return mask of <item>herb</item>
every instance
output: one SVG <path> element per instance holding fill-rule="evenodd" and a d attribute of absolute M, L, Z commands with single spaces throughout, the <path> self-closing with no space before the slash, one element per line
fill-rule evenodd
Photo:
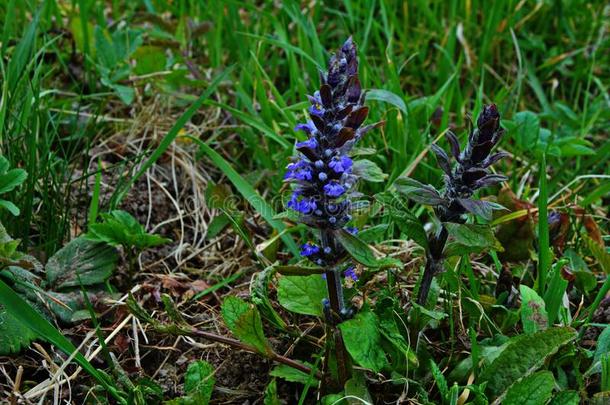
<path fill-rule="evenodd" d="M 500 204 L 473 198 L 474 194 L 478 189 L 494 185 L 506 180 L 505 176 L 491 173 L 490 166 L 508 154 L 504 152 L 490 153 L 502 137 L 503 131 L 500 125 L 500 115 L 495 104 L 485 105 L 477 120 L 477 126 L 471 131 L 465 148 L 461 152 L 458 138 L 451 132 L 447 132 L 446 136 L 451 148 L 451 154 L 456 161 L 455 167 L 452 168 L 450 156 L 440 147 L 433 143 L 432 148 L 436 155 L 439 165 L 445 174 L 444 178 L 445 188 L 442 194 L 429 185 L 424 185 L 412 179 L 401 179 L 397 183 L 397 189 L 416 202 L 431 205 L 441 225 L 438 231 L 428 237 L 428 248 L 426 254 L 426 265 L 419 289 L 417 303 L 423 305 L 426 301 L 432 280 L 435 276 L 443 271 L 444 252 L 449 234 L 446 223 L 462 224 L 466 222 L 465 214 L 471 213 L 489 220 L 494 209 L 504 209 Z"/>
<path fill-rule="evenodd" d="M 318 241 L 302 244 L 301 254 L 319 266 L 324 267 L 329 299 L 325 304 L 328 321 L 332 326 L 350 317 L 352 310 L 345 308 L 341 278 L 342 263 L 347 254 L 335 236 L 340 232 L 356 233 L 355 228 L 347 226 L 351 219 L 352 198 L 358 177 L 353 170 L 354 163 L 348 152 L 370 130 L 381 123 L 362 126 L 370 110 L 364 104 L 365 97 L 358 76 L 358 62 L 356 46 L 350 37 L 330 60 L 327 73 L 320 72 L 321 87 L 310 97 L 309 120 L 296 126 L 295 130 L 304 131 L 309 138 L 296 144 L 297 154 L 287 168 L 285 179 L 293 184 L 293 192 L 287 206 L 298 213 L 300 221 L 310 227 L 318 237 Z M 339 368 L 343 368 L 344 375 L 339 378 L 343 383 L 346 377 L 345 360 L 338 354 Z M 357 278 L 352 268 L 346 268 L 345 275 L 353 280 Z M 339 343 L 336 348 L 338 353 L 342 350 Z"/>

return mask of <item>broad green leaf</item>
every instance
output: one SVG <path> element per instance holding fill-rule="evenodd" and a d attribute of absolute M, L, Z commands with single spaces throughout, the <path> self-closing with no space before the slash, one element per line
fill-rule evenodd
<path fill-rule="evenodd" d="M 544 300 L 532 289 L 523 284 L 519 286 L 522 300 L 521 307 L 521 319 L 523 324 L 524 332 L 527 334 L 532 334 L 548 327 L 548 318 Z"/>
<path fill-rule="evenodd" d="M 576 332 L 571 328 L 565 327 L 549 328 L 549 329 L 530 335 L 520 335 L 511 339 L 508 345 L 490 365 L 484 369 L 480 376 L 480 382 L 487 382 L 487 392 L 494 398 L 502 397 L 510 386 L 522 378 L 532 374 L 540 368 L 550 356 L 557 352 L 562 346 L 567 344 L 576 337 Z"/>
<path fill-rule="evenodd" d="M 581 403 L 579 395 L 577 391 L 568 390 L 566 391 L 562 391 L 557 393 L 549 403 L 548 405 L 578 405 Z"/>
<path fill-rule="evenodd" d="M 243 315 L 251 308 L 249 304 L 243 300 L 234 296 L 230 296 L 225 298 L 222 304 L 221 310 L 223 319 L 228 328 L 234 333 L 236 326 L 237 320 Z"/>
<path fill-rule="evenodd" d="M 0 340 L 0 355 L 4 356 L 18 353 L 23 349 L 29 346 L 30 343 L 37 338 L 37 334 L 30 329 L 21 322 L 13 315 L 5 310 L 5 309 L 0 303 L 0 336 L 2 337 Z"/>
<path fill-rule="evenodd" d="M 354 371 L 352 378 L 345 382 L 345 392 L 347 403 L 351 405 L 373 404 L 374 402 L 368 390 L 365 378 L 361 371 Z"/>
<path fill-rule="evenodd" d="M 339 325 L 345 345 L 352 358 L 361 366 L 372 370 L 379 373 L 388 363 L 384 352 L 381 346 L 381 336 L 376 315 L 369 310 L 363 310 L 352 319 L 342 322 Z"/>
<path fill-rule="evenodd" d="M 540 371 L 524 378 L 510 387 L 506 394 L 506 396 L 502 402 L 503 405 L 544 405 L 551 397 L 555 383 L 553 373 L 549 371 Z"/>
<path fill-rule="evenodd" d="M 326 283 L 320 274 L 314 274 L 307 276 L 284 276 L 280 278 L 277 292 L 279 302 L 282 306 L 290 311 L 297 313 L 316 316 L 323 316 L 323 301 L 328 295 Z"/>
<path fill-rule="evenodd" d="M 380 261 L 377 260 L 373 252 L 367 244 L 354 235 L 344 230 L 340 230 L 334 234 L 337 239 L 353 259 L 359 263 L 367 267 L 375 268 L 380 266 Z"/>
<path fill-rule="evenodd" d="M 388 176 L 387 174 L 383 173 L 382 169 L 375 163 L 367 159 L 362 159 L 354 162 L 353 167 L 353 173 L 360 178 L 364 179 L 365 181 L 376 182 L 384 182 Z"/>
<path fill-rule="evenodd" d="M 115 248 L 105 243 L 101 243 L 88 240 L 83 237 L 79 237 L 74 239 L 53 255 L 49 260 L 45 268 L 47 280 L 52 289 L 57 290 L 69 287 L 76 287 L 80 285 L 88 286 L 103 283 L 111 276 L 116 267 L 118 259 L 118 254 Z"/>
<path fill-rule="evenodd" d="M 186 403 L 191 404 L 204 405 L 208 404 L 211 398 L 215 382 L 214 371 L 214 367 L 206 361 L 199 360 L 190 364 L 185 375 L 185 392 L 191 400 Z"/>
<path fill-rule="evenodd" d="M 169 239 L 146 232 L 145 228 L 130 214 L 121 210 L 113 210 L 112 212 L 100 214 L 104 222 L 89 225 L 89 230 L 85 237 L 91 241 L 104 242 L 112 246 L 123 246 L 129 249 L 133 248 L 140 250 L 161 245 L 170 241 Z"/>
<path fill-rule="evenodd" d="M 450 241 L 447 245 L 444 252 L 447 257 L 452 256 L 478 252 L 488 249 L 492 249 L 498 251 L 503 251 L 502 247 L 496 238 L 490 225 L 476 224 L 461 224 L 448 222 L 444 224 L 449 233 Z"/>
<path fill-rule="evenodd" d="M 279 364 L 272 369 L 269 375 L 273 377 L 281 378 L 289 382 L 294 382 L 299 383 L 305 385 L 309 383 L 312 379 L 316 381 L 315 377 L 311 376 L 304 372 L 288 366 L 284 364 Z"/>
<path fill-rule="evenodd" d="M 224 300 L 221 310 L 224 321 L 235 336 L 241 341 L 254 347 L 260 354 L 267 356 L 271 354 L 272 350 L 267 341 L 264 335 L 260 314 L 255 307 L 236 297 L 230 296 Z"/>
<path fill-rule="evenodd" d="M 13 190 L 13 189 L 21 184 L 26 180 L 27 176 L 27 172 L 22 169 L 13 169 L 4 173 L 0 173 L 0 194 L 3 194 Z"/>
<path fill-rule="evenodd" d="M 492 220 L 494 210 L 506 210 L 506 208 L 499 204 L 494 202 L 481 200 L 472 199 L 468 199 L 458 198 L 459 203 L 468 211 L 473 214 L 479 216 L 488 221 Z"/>

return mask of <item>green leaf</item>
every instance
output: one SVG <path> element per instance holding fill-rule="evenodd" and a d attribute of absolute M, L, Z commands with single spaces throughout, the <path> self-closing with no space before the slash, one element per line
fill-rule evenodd
<path fill-rule="evenodd" d="M 0 355 L 4 356 L 18 353 L 23 349 L 29 346 L 30 343 L 37 338 L 37 334 L 26 326 L 11 314 L 6 311 L 4 307 L 0 304 L 0 336 L 2 337 L 0 340 Z"/>
<path fill-rule="evenodd" d="M 236 297 L 230 296 L 224 300 L 221 310 L 223 318 L 227 326 L 236 337 L 241 341 L 254 347 L 262 355 L 267 356 L 271 354 L 272 350 L 267 341 L 264 335 L 260 314 L 255 307 Z"/>
<path fill-rule="evenodd" d="M 185 392 L 188 396 L 190 401 L 186 403 L 207 405 L 211 398 L 215 381 L 214 373 L 215 369 L 212 365 L 205 361 L 199 360 L 190 364 L 185 375 Z"/>
<path fill-rule="evenodd" d="M 11 191 L 25 181 L 27 177 L 27 172 L 22 169 L 13 169 L 4 173 L 0 173 L 0 195 Z"/>
<path fill-rule="evenodd" d="M 145 46 L 141 46 L 134 52 L 133 57 L 136 63 L 134 70 L 134 73 L 138 75 L 145 75 L 165 70 L 167 59 L 164 48 L 146 45 Z"/>
<path fill-rule="evenodd" d="M 265 390 L 264 398 L 263 401 L 263 405 L 281 405 L 281 403 L 278 396 L 277 389 L 277 383 L 276 379 L 272 379 Z"/>
<path fill-rule="evenodd" d="M 105 243 L 101 243 L 88 240 L 83 237 L 79 237 L 74 239 L 53 255 L 49 260 L 45 268 L 47 280 L 51 288 L 55 290 L 82 285 L 87 286 L 104 283 L 112 274 L 116 267 L 118 260 L 118 253 L 115 248 Z"/>
<path fill-rule="evenodd" d="M 396 179 L 394 185 L 397 191 L 417 203 L 421 204 L 434 206 L 443 205 L 445 201 L 437 190 L 433 186 L 424 184 L 412 178 L 406 177 L 401 177 Z"/>
<path fill-rule="evenodd" d="M 494 202 L 479 200 L 458 198 L 459 203 L 468 211 L 473 214 L 479 216 L 488 221 L 492 220 L 494 210 L 506 210 L 506 208 L 499 204 Z"/>
<path fill-rule="evenodd" d="M 368 390 L 365 378 L 361 371 L 355 371 L 352 378 L 345 382 L 345 392 L 347 403 L 351 405 L 373 404 L 374 402 Z"/>
<path fill-rule="evenodd" d="M 282 306 L 290 311 L 301 314 L 317 316 L 323 316 L 323 306 L 322 301 L 328 296 L 326 284 L 320 273 L 307 276 L 284 276 L 280 278 L 277 292 L 279 302 Z"/>
<path fill-rule="evenodd" d="M 578 405 L 581 403 L 579 395 L 577 391 L 569 390 L 561 391 L 556 394 L 548 405 Z"/>
<path fill-rule="evenodd" d="M 104 242 L 112 246 L 123 246 L 128 249 L 134 248 L 140 250 L 161 245 L 171 241 L 169 239 L 146 232 L 145 228 L 130 214 L 121 210 L 114 210 L 110 212 L 101 214 L 103 222 L 89 225 L 89 230 L 85 237 L 91 241 Z"/>
<path fill-rule="evenodd" d="M 388 175 L 384 173 L 380 167 L 375 163 L 367 159 L 362 159 L 354 162 L 353 167 L 353 173 L 360 178 L 364 179 L 365 181 L 376 182 L 383 182 L 387 179 Z"/>
<path fill-rule="evenodd" d="M 363 310 L 352 319 L 342 322 L 339 325 L 346 348 L 354 360 L 363 367 L 379 372 L 388 364 L 385 354 L 381 346 L 381 336 L 379 329 L 376 315 L 369 310 Z"/>
<path fill-rule="evenodd" d="M 484 369 L 480 376 L 480 382 L 487 382 L 486 390 L 493 398 L 503 397 L 507 389 L 518 380 L 531 374 L 538 370 L 550 356 L 557 352 L 562 346 L 568 344 L 576 337 L 576 333 L 572 328 L 564 327 L 552 328 L 530 335 L 522 335 L 512 338 L 508 345 L 492 363 Z"/>
<path fill-rule="evenodd" d="M 514 121 L 516 125 L 513 131 L 511 131 L 516 143 L 522 150 L 531 152 L 535 150 L 539 139 L 540 125 L 540 120 L 537 114 L 530 111 L 522 111 L 515 114 Z"/>
<path fill-rule="evenodd" d="M 448 222 L 444 224 L 449 233 L 450 240 L 445 249 L 444 253 L 447 257 L 451 256 L 468 254 L 469 253 L 477 253 L 488 249 L 492 249 L 498 251 L 503 251 L 502 247 L 496 238 L 491 227 L 483 224 L 461 224 Z"/>
<path fill-rule="evenodd" d="M 375 199 L 383 206 L 383 210 L 389 212 L 392 220 L 407 237 L 412 239 L 422 247 L 427 250 L 428 246 L 427 234 L 420 220 L 409 210 L 407 205 L 402 202 L 396 195 L 390 192 L 375 194 Z"/>
<path fill-rule="evenodd" d="M 502 404 L 505 405 L 544 405 L 551 397 L 555 382 L 552 372 L 548 371 L 540 371 L 524 378 L 510 387 Z"/>
<path fill-rule="evenodd" d="M 375 268 L 379 267 L 382 264 L 376 258 L 373 252 L 367 244 L 354 235 L 344 230 L 341 230 L 335 233 L 337 239 L 353 259 L 366 267 Z"/>
<path fill-rule="evenodd" d="M 395 106 L 406 115 L 408 115 L 407 107 L 404 101 L 401 97 L 394 93 L 390 91 L 382 89 L 371 89 L 366 92 L 366 96 L 367 100 L 381 101 Z"/>
<path fill-rule="evenodd" d="M 311 376 L 304 372 L 288 366 L 283 364 L 280 364 L 273 368 L 269 374 L 270 376 L 274 377 L 281 378 L 289 382 L 293 382 L 298 383 L 305 385 L 310 384 L 311 380 L 316 381 L 315 377 Z"/>
<path fill-rule="evenodd" d="M 16 205 L 11 202 L 7 200 L 0 199 L 0 207 L 7 209 L 13 216 L 17 216 L 20 214 L 20 210 Z"/>
<path fill-rule="evenodd" d="M 548 327 L 548 318 L 544 300 L 532 289 L 523 284 L 519 286 L 522 300 L 521 307 L 521 319 L 523 324 L 524 332 L 527 334 L 532 334 Z"/>

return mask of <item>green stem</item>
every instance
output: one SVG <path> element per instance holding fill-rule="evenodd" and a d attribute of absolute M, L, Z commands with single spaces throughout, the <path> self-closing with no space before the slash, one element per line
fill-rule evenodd
<path fill-rule="evenodd" d="M 538 214 L 539 257 L 538 260 L 538 266 L 537 291 L 540 296 L 544 296 L 544 292 L 546 287 L 548 269 L 550 268 L 551 257 L 549 245 L 548 210 L 547 204 L 548 198 L 548 194 L 546 176 L 546 158 L 544 152 L 540 158 L 539 179 Z"/>

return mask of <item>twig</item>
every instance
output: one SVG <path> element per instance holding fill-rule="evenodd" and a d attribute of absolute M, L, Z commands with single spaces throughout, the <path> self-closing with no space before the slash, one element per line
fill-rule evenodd
<path fill-rule="evenodd" d="M 242 350 L 252 353 L 260 354 L 258 350 L 252 346 L 241 342 L 235 339 L 200 330 L 193 327 L 189 330 L 184 331 L 184 334 L 190 336 L 194 336 L 221 343 Z M 274 352 L 270 355 L 269 359 L 288 366 L 303 372 L 307 374 L 311 374 L 312 370 L 311 368 L 303 364 Z M 316 371 L 315 375 L 318 379 L 322 378 L 322 374 Z"/>

